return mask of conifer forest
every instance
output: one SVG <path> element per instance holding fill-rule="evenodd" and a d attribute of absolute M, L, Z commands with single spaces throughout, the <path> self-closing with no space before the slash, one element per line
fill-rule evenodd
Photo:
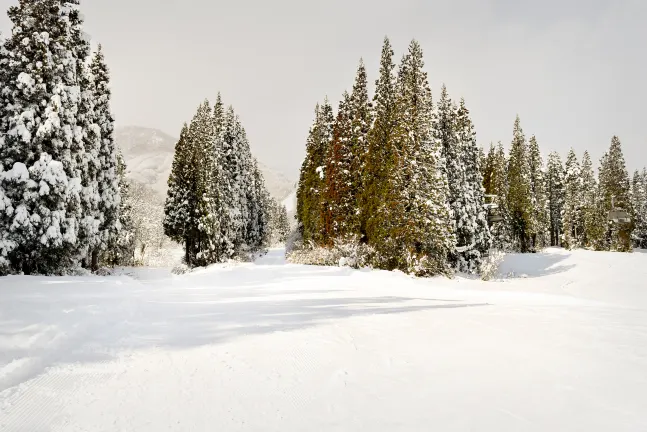
<path fill-rule="evenodd" d="M 396 270 L 423 276 L 461 272 L 479 274 L 491 251 L 535 252 L 549 246 L 630 252 L 635 247 L 647 247 L 647 170 L 628 175 L 619 138 L 614 136 L 597 167 L 588 152 L 542 155 L 539 137 L 525 135 L 519 116 L 514 122 L 508 151 L 501 142 L 480 148 L 466 100 L 452 97 L 444 85 L 433 99 L 420 44 L 414 40 L 397 66 L 388 37 L 383 46 L 374 95 L 369 96 L 367 67 L 360 61 L 352 88 L 343 94 L 336 111 L 327 99 L 316 105 L 296 192 L 296 231 L 291 233 L 286 208 L 268 194 L 240 117 L 218 97 L 213 107 L 205 100 L 181 130 L 172 166 L 161 229 L 167 237 L 184 248 L 184 263 L 190 267 L 253 257 L 278 241 L 288 242 L 288 257 L 294 262 L 337 265 L 339 257 L 354 266 Z M 125 176 L 127 168 L 114 139 L 109 70 L 100 45 L 93 51 L 85 34 L 78 0 L 23 1 L 8 11 L 14 30 L 0 42 L 0 273 L 61 274 L 75 269 L 132 264 L 136 238 L 131 185 Z M 320 257 L 333 250 L 343 251 L 331 261 Z"/>
<path fill-rule="evenodd" d="M 596 171 L 588 151 L 579 156 L 571 149 L 564 160 L 556 151 L 543 158 L 538 138 L 524 134 L 519 116 L 515 119 L 508 152 L 501 141 L 485 150 L 477 145 L 475 127 L 464 99 L 453 100 L 444 85 L 434 103 L 424 63 L 422 48 L 414 39 L 398 66 L 394 62 L 394 52 L 387 37 L 384 42 L 373 98 L 368 96 L 366 68 L 361 61 L 350 93 L 344 93 L 335 114 L 327 99 L 315 107 L 315 118 L 307 140 L 307 154 L 300 171 L 297 218 L 302 236 L 300 250 L 329 248 L 341 244 L 356 251 L 356 260 L 364 265 L 422 275 L 456 272 L 478 273 L 490 251 L 536 252 L 548 246 L 626 252 L 647 245 L 647 171 L 635 172 L 631 179 L 626 169 L 620 139 L 614 136 Z"/>

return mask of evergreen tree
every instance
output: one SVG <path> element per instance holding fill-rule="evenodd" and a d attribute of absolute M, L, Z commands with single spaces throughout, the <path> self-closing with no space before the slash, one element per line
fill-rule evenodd
<path fill-rule="evenodd" d="M 193 228 L 198 225 L 193 216 L 198 212 L 194 197 L 194 181 L 192 173 L 195 169 L 191 165 L 193 161 L 193 149 L 189 134 L 189 128 L 185 123 L 175 148 L 174 158 L 168 184 L 167 198 L 165 205 L 164 231 L 166 236 L 177 242 L 185 245 L 185 261 L 188 266 L 193 264 L 194 235 Z"/>
<path fill-rule="evenodd" d="M 118 216 L 119 228 L 117 236 L 111 235 L 107 237 L 107 242 L 104 252 L 101 257 L 101 261 L 103 265 L 116 266 L 130 266 L 134 264 L 135 246 L 135 224 L 133 218 L 133 211 L 130 196 L 130 184 L 126 177 L 126 165 L 120 152 L 117 153 L 117 172 L 120 201 Z"/>
<path fill-rule="evenodd" d="M 489 183 L 490 190 L 488 194 L 497 197 L 491 202 L 497 206 L 496 210 L 502 218 L 502 221 L 494 223 L 491 228 L 492 239 L 494 247 L 500 250 L 509 250 L 512 244 L 511 221 L 508 205 L 508 164 L 503 144 L 499 141 L 497 148 L 490 153 L 491 154 L 488 171 L 490 176 Z"/>
<path fill-rule="evenodd" d="M 332 109 L 327 100 L 322 106 L 317 105 L 315 112 L 315 120 L 308 137 L 306 149 L 306 157 L 301 167 L 300 178 L 297 191 L 297 218 L 305 241 L 320 242 L 324 240 L 325 229 L 323 216 L 324 212 L 324 192 L 326 168 L 326 157 L 329 153 L 330 141 L 332 134 Z"/>
<path fill-rule="evenodd" d="M 491 143 L 487 154 L 484 159 L 482 172 L 483 174 L 483 186 L 485 190 L 486 195 L 495 195 L 495 186 L 493 180 L 494 171 L 497 152 L 497 150 L 493 143 Z"/>
<path fill-rule="evenodd" d="M 325 180 L 326 233 L 328 242 L 334 239 L 358 233 L 360 227 L 358 210 L 356 180 L 357 182 L 357 160 L 352 141 L 353 127 L 353 116 L 351 106 L 352 100 L 349 94 L 345 92 L 339 106 L 337 115 L 333 130 L 332 142 L 326 157 Z"/>
<path fill-rule="evenodd" d="M 12 271 L 30 273 L 59 273 L 77 264 L 78 254 L 87 244 L 80 244 L 79 230 L 83 222 L 82 194 L 84 151 L 82 121 L 77 118 L 88 107 L 82 107 L 81 65 L 86 60 L 84 53 L 87 46 L 81 43 L 82 21 L 77 1 L 24 0 L 9 9 L 8 15 L 14 27 L 11 37 L 6 40 L 2 71 L 2 125 L 0 145 L 0 189 L 4 195 L 4 211 L 0 216 L 0 249 Z"/>
<path fill-rule="evenodd" d="M 92 99 L 94 103 L 94 123 L 98 129 L 100 139 L 97 154 L 98 164 L 100 168 L 97 175 L 97 192 L 99 197 L 98 210 L 100 222 L 99 229 L 100 250 L 106 251 L 110 245 L 115 243 L 115 239 L 121 239 L 117 243 L 123 242 L 128 235 L 121 236 L 120 231 L 124 225 L 120 223 L 122 210 L 126 210 L 121 203 L 121 191 L 126 192 L 123 176 L 125 172 L 125 166 L 119 167 L 119 163 L 124 164 L 123 158 L 118 162 L 118 150 L 114 138 L 114 120 L 111 113 L 110 104 L 111 97 L 109 71 L 105 61 L 101 45 L 99 45 L 91 63 L 90 68 L 93 79 L 93 90 Z M 95 248 L 93 255 L 93 263 L 96 262 L 98 252 Z"/>
<path fill-rule="evenodd" d="M 380 266 L 391 269 L 398 267 L 397 256 L 401 250 L 395 236 L 398 217 L 404 212 L 400 210 L 401 202 L 399 176 L 399 167 L 401 163 L 401 153 L 398 147 L 401 137 L 398 97 L 396 90 L 396 79 L 394 73 L 393 51 L 389 39 L 385 38 L 380 61 L 379 77 L 376 81 L 376 89 L 373 102 L 375 120 L 368 137 L 369 148 L 364 178 L 365 190 L 362 213 L 367 216 L 366 231 L 368 241 L 379 253 Z"/>
<path fill-rule="evenodd" d="M 528 161 L 528 150 L 524 134 L 521 127 L 518 115 L 515 122 L 508 166 L 508 209 L 512 234 L 516 249 L 523 253 L 529 251 L 530 247 L 529 240 L 532 233 L 532 208 L 530 198 L 530 167 Z"/>
<path fill-rule="evenodd" d="M 543 170 L 543 163 L 538 143 L 534 135 L 529 141 L 529 147 L 528 151 L 530 175 L 531 207 L 532 207 L 531 220 L 531 244 L 534 249 L 540 249 L 550 245 L 549 232 L 549 210 L 545 176 Z"/>
<path fill-rule="evenodd" d="M 635 225 L 634 236 L 636 247 L 647 249 L 647 168 L 643 168 L 642 173 L 635 172 L 633 180 L 633 189 L 632 193 L 634 202 Z"/>
<path fill-rule="evenodd" d="M 582 159 L 580 179 L 581 179 L 581 206 L 582 246 L 588 248 L 596 249 L 600 247 L 600 243 L 603 239 L 606 222 L 604 220 L 600 221 L 600 215 L 598 195 L 598 186 L 589 152 L 585 151 Z"/>
<path fill-rule="evenodd" d="M 420 274 L 435 274 L 446 271 L 448 264 L 447 258 L 454 245 L 455 240 L 451 227 L 450 210 L 447 203 L 448 191 L 447 179 L 441 154 L 441 144 L 433 135 L 433 106 L 430 88 L 424 66 L 422 49 L 415 39 L 410 45 L 408 53 L 403 58 L 398 75 L 398 87 L 401 106 L 401 120 L 404 134 L 399 144 L 401 158 L 399 167 L 401 174 L 404 210 L 396 238 L 402 239 L 406 253 L 405 269 L 409 272 Z"/>
<path fill-rule="evenodd" d="M 455 212 L 457 244 L 467 246 L 467 251 L 460 252 L 459 269 L 466 272 L 475 273 L 479 271 L 482 263 L 482 258 L 486 256 L 492 244 L 487 218 L 482 173 L 481 175 L 479 149 L 477 145 L 473 125 L 469 116 L 469 112 L 462 98 L 456 116 L 457 135 L 462 154 L 461 163 L 464 176 L 464 193 L 462 197 L 463 205 Z"/>
<path fill-rule="evenodd" d="M 551 246 L 560 246 L 562 235 L 562 213 L 564 206 L 564 168 L 560 156 L 556 151 L 549 154 L 547 165 L 547 176 L 546 181 L 549 207 L 550 225 L 550 236 Z"/>
<path fill-rule="evenodd" d="M 618 137 L 614 136 L 608 153 L 602 158 L 599 177 L 601 197 L 605 212 L 609 212 L 613 208 L 626 210 L 630 215 L 634 212 L 631 205 L 629 176 L 627 172 L 620 142 Z M 633 221 L 629 223 L 613 223 L 609 224 L 606 236 L 606 245 L 608 249 L 623 252 L 631 251 L 632 245 L 631 237 L 634 225 Z"/>
<path fill-rule="evenodd" d="M 456 244 L 450 255 L 452 262 L 459 271 L 474 273 L 479 270 L 482 258 L 490 248 L 490 237 L 484 204 L 483 180 L 479 166 L 479 155 L 472 123 L 463 99 L 459 109 L 452 103 L 445 86 L 443 85 L 438 106 L 434 130 L 437 138 L 442 145 L 442 152 L 449 189 L 448 199 L 453 218 L 453 230 L 456 236 Z"/>
<path fill-rule="evenodd" d="M 363 198 L 368 198 L 362 193 L 366 187 L 364 181 L 368 176 L 368 155 L 369 149 L 368 134 L 373 122 L 371 101 L 368 94 L 366 70 L 362 59 L 360 61 L 348 106 L 350 120 L 349 143 L 351 150 L 351 167 L 350 172 L 352 176 L 350 191 L 352 205 L 355 215 L 352 219 L 357 221 L 349 221 L 351 232 L 357 235 L 362 241 L 366 242 L 366 227 L 368 220 L 368 213 L 361 210 L 366 207 Z"/>
<path fill-rule="evenodd" d="M 563 234 L 562 241 L 563 246 L 570 249 L 580 247 L 580 241 L 583 229 L 580 225 L 581 218 L 580 214 L 582 205 L 581 202 L 581 169 L 575 153 L 572 148 L 568 154 L 565 167 L 564 192 L 564 205 L 562 213 Z"/>

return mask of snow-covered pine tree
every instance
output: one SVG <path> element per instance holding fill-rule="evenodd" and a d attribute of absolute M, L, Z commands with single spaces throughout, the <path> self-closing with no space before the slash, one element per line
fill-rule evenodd
<path fill-rule="evenodd" d="M 117 153 L 117 174 L 120 200 L 118 216 L 119 228 L 117 235 L 109 235 L 107 238 L 104 251 L 101 255 L 101 264 L 111 266 L 129 266 L 134 264 L 135 250 L 135 223 L 133 219 L 133 211 L 130 196 L 130 182 L 126 179 L 127 168 L 121 152 Z"/>
<path fill-rule="evenodd" d="M 531 245 L 535 250 L 544 248 L 550 245 L 549 228 L 549 215 L 548 200 L 546 190 L 546 184 L 541 153 L 539 147 L 536 137 L 532 136 L 529 141 L 528 155 L 529 159 L 530 179 L 531 201 L 532 210 L 531 217 Z"/>
<path fill-rule="evenodd" d="M 493 179 L 496 156 L 497 151 L 493 143 L 491 141 L 487 155 L 485 156 L 484 163 L 482 171 L 483 175 L 483 186 L 485 190 L 486 195 L 495 195 L 494 188 Z"/>
<path fill-rule="evenodd" d="M 483 259 L 488 253 L 492 245 L 491 236 L 488 225 L 483 184 L 483 178 L 481 174 L 479 148 L 476 142 L 475 132 L 464 99 L 461 99 L 456 116 L 457 136 L 462 155 L 460 159 L 461 170 L 464 174 L 464 192 L 463 197 L 458 199 L 463 203 L 458 215 L 455 210 L 454 217 L 457 222 L 456 227 L 457 244 L 467 246 L 467 250 L 459 253 L 458 269 L 470 273 L 476 273 L 480 270 Z"/>
<path fill-rule="evenodd" d="M 433 105 L 431 92 L 424 66 L 422 50 L 418 42 L 414 40 L 410 44 L 408 52 L 403 58 L 398 75 L 398 88 L 402 114 L 402 125 L 406 134 L 400 145 L 402 158 L 399 167 L 404 183 L 402 194 L 406 210 L 401 219 L 399 229 L 406 249 L 405 268 L 407 272 L 425 275 L 445 272 L 449 265 L 447 258 L 454 245 L 455 239 L 451 227 L 450 209 L 447 202 L 448 186 L 441 154 L 441 144 L 433 135 Z"/>
<path fill-rule="evenodd" d="M 634 212 L 631 205 L 629 176 L 626 167 L 619 137 L 613 136 L 609 151 L 601 161 L 599 178 L 601 197 L 603 201 L 605 211 L 608 212 L 612 209 L 612 203 L 617 208 L 625 209 L 630 215 Z M 626 252 L 631 251 L 632 247 L 631 237 L 634 225 L 633 221 L 629 223 L 613 223 L 609 225 L 607 232 L 607 248 L 611 250 Z"/>
<path fill-rule="evenodd" d="M 211 171 L 211 190 L 216 200 L 213 210 L 215 214 L 215 218 L 218 222 L 220 228 L 218 238 L 213 240 L 221 260 L 229 259 L 234 255 L 234 247 L 235 231 L 233 227 L 232 215 L 230 212 L 230 203 L 234 201 L 231 182 L 226 169 L 226 165 L 227 155 L 226 150 L 228 146 L 225 142 L 225 109 L 219 92 L 213 110 L 212 117 L 213 149 L 212 147 L 213 157 Z"/>
<path fill-rule="evenodd" d="M 581 167 L 581 213 L 583 234 L 582 239 L 582 247 L 593 249 L 598 249 L 603 238 L 606 226 L 606 222 L 599 217 L 598 188 L 597 182 L 590 155 L 586 150 L 583 155 Z"/>
<path fill-rule="evenodd" d="M 634 211 L 636 220 L 634 234 L 635 246 L 640 248 L 647 249 L 647 168 L 644 168 L 640 174 L 638 171 L 634 174 L 633 187 Z"/>
<path fill-rule="evenodd" d="M 78 265 L 78 252 L 82 248 L 78 236 L 83 217 L 83 207 L 81 203 L 84 151 L 83 132 L 77 119 L 81 102 L 81 83 L 78 74 L 79 64 L 86 60 L 79 57 L 82 50 L 79 43 L 82 26 L 77 0 L 57 1 L 24 0 L 9 9 L 8 15 L 14 26 L 12 35 L 4 44 L 9 55 L 2 68 L 3 81 L 2 96 L 3 101 L 0 149 L 0 190 L 4 191 L 4 210 L 0 215 L 0 247 L 13 272 L 52 274 Z"/>
<path fill-rule="evenodd" d="M 564 205 L 562 213 L 563 234 L 562 239 L 562 245 L 567 248 L 571 249 L 579 247 L 583 229 L 580 225 L 581 218 L 580 214 L 582 205 L 581 200 L 581 168 L 574 151 L 572 147 L 568 154 L 565 167 L 564 192 Z"/>
<path fill-rule="evenodd" d="M 366 198 L 363 202 L 362 213 L 368 216 L 366 228 L 368 243 L 378 251 L 378 265 L 385 268 L 392 269 L 397 267 L 397 257 L 402 249 L 397 243 L 395 230 L 396 222 L 403 212 L 398 209 L 401 203 L 398 165 L 400 160 L 397 144 L 402 141 L 400 134 L 398 99 L 394 72 L 393 51 L 389 39 L 385 37 L 381 55 L 380 66 L 373 103 L 375 120 L 368 137 L 369 147 L 364 181 Z"/>
<path fill-rule="evenodd" d="M 502 221 L 494 222 L 490 228 L 493 247 L 500 250 L 510 250 L 512 247 L 512 240 L 510 216 L 508 208 L 508 164 L 504 148 L 502 143 L 498 142 L 496 149 L 492 145 L 488 158 L 488 167 L 485 174 L 489 175 L 486 185 L 486 193 L 497 197 L 491 202 L 497 205 L 496 212 L 502 217 Z"/>
<path fill-rule="evenodd" d="M 483 181 L 479 165 L 479 155 L 472 123 L 463 99 L 460 103 L 460 108 L 453 104 L 449 96 L 445 85 L 443 85 L 437 109 L 434 126 L 435 137 L 442 145 L 442 156 L 445 163 L 444 170 L 448 180 L 448 200 L 452 215 L 453 229 L 455 233 L 456 243 L 450 254 L 450 258 L 455 268 L 460 271 L 474 273 L 479 270 L 483 256 L 487 254 L 491 244 L 484 203 Z"/>
<path fill-rule="evenodd" d="M 124 164 L 123 157 L 118 163 L 118 149 L 114 139 L 114 120 L 111 113 L 110 103 L 111 97 L 109 70 L 106 63 L 101 45 L 99 45 L 90 65 L 90 69 L 93 80 L 94 124 L 98 127 L 100 140 L 97 157 L 100 168 L 97 177 L 97 186 L 99 199 L 98 210 L 100 221 L 99 231 L 100 241 L 99 250 L 106 252 L 110 244 L 114 244 L 116 238 L 118 244 L 130 235 L 120 235 L 122 227 L 120 211 L 125 210 L 121 203 L 121 191 L 125 191 L 123 175 L 126 166 L 119 167 L 119 164 Z M 97 253 L 92 256 L 95 263 Z"/>
<path fill-rule="evenodd" d="M 367 241 L 366 228 L 369 214 L 361 210 L 366 207 L 363 199 L 371 199 L 364 193 L 366 186 L 363 180 L 368 177 L 368 153 L 369 149 L 368 136 L 373 121 L 371 101 L 368 94 L 366 68 L 361 58 L 355 80 L 350 98 L 349 109 L 351 124 L 349 144 L 352 152 L 351 163 L 352 186 L 350 191 L 354 202 L 355 220 L 351 229 L 350 233 L 356 235 L 362 241 Z"/>
<path fill-rule="evenodd" d="M 546 183 L 549 207 L 550 227 L 550 236 L 551 246 L 561 246 L 562 230 L 562 213 L 564 206 L 564 178 L 565 176 L 564 169 L 560 155 L 556 152 L 551 152 L 548 157 L 547 168 Z"/>
<path fill-rule="evenodd" d="M 352 127 L 353 120 L 351 108 L 351 96 L 345 91 L 338 107 L 337 116 L 333 128 L 333 134 L 331 143 L 325 159 L 326 163 L 324 181 L 325 187 L 323 208 L 325 208 L 324 218 L 325 222 L 326 241 L 329 245 L 336 239 L 359 233 L 359 220 L 355 180 L 357 179 L 354 165 L 356 156 L 353 151 L 352 142 Z"/>
<path fill-rule="evenodd" d="M 508 167 L 508 209 L 510 220 L 510 225 L 515 246 L 516 249 L 523 253 L 530 251 L 530 235 L 532 232 L 531 221 L 532 209 L 530 197 L 530 167 L 528 161 L 528 149 L 524 134 L 520 124 L 519 116 L 517 116 L 514 126 L 513 139 L 511 146 Z"/>
<path fill-rule="evenodd" d="M 329 151 L 332 126 L 332 108 L 326 99 L 323 105 L 317 104 L 315 111 L 315 120 L 308 137 L 306 148 L 306 156 L 301 168 L 297 192 L 297 212 L 296 216 L 305 241 L 323 242 L 327 235 L 324 223 L 324 209 L 323 205 L 326 169 L 326 162 Z"/>
<path fill-rule="evenodd" d="M 78 253 L 86 268 L 97 271 L 99 262 L 99 251 L 102 242 L 100 230 L 102 221 L 104 217 L 100 208 L 102 197 L 99 190 L 99 177 L 104 171 L 99 155 L 102 144 L 102 131 L 98 121 L 96 110 L 97 96 L 97 89 L 94 76 L 89 64 L 90 56 L 90 47 L 87 37 L 83 34 L 81 17 L 78 13 L 70 14 L 71 33 L 73 50 L 78 60 L 76 67 L 80 96 L 76 118 L 77 126 L 77 131 L 81 134 L 82 142 L 84 148 L 78 160 L 81 174 L 82 187 L 81 194 L 82 216 L 79 228 L 78 241 Z"/>
<path fill-rule="evenodd" d="M 192 152 L 188 126 L 185 122 L 179 140 L 175 147 L 174 159 L 168 182 L 168 188 L 165 206 L 164 231 L 166 236 L 185 246 L 185 261 L 187 265 L 192 265 L 191 251 L 193 247 L 193 238 L 191 230 L 191 221 L 196 210 L 191 196 L 193 191 L 191 174 Z"/>

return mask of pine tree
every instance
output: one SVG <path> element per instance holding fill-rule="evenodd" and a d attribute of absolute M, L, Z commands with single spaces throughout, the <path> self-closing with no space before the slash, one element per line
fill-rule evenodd
<path fill-rule="evenodd" d="M 193 189 L 191 172 L 193 167 L 191 167 L 193 153 L 189 136 L 189 127 L 185 124 L 180 135 L 179 141 L 176 145 L 172 167 L 168 182 L 168 188 L 165 206 L 164 233 L 173 240 L 184 245 L 185 249 L 185 261 L 187 265 L 191 265 L 193 256 L 191 254 L 193 247 L 192 218 L 196 211 L 192 196 Z"/>
<path fill-rule="evenodd" d="M 100 140 L 97 157 L 100 168 L 97 177 L 97 192 L 99 197 L 98 210 L 100 221 L 99 231 L 100 243 L 99 250 L 107 251 L 109 245 L 114 243 L 116 239 L 127 237 L 119 234 L 123 224 L 120 223 L 120 213 L 124 208 L 121 204 L 121 191 L 124 191 L 124 180 L 120 177 L 119 172 L 125 172 L 125 167 L 119 168 L 117 145 L 114 140 L 114 120 L 111 113 L 110 104 L 111 96 L 109 70 L 105 62 L 101 45 L 99 45 L 91 63 L 90 68 L 93 79 L 94 123 L 98 128 Z M 97 258 L 97 251 L 93 256 L 93 263 Z"/>
<path fill-rule="evenodd" d="M 351 96 L 345 91 L 339 106 L 336 120 L 334 124 L 332 141 L 326 158 L 325 179 L 325 194 L 326 222 L 326 232 L 329 243 L 336 238 L 342 238 L 359 232 L 360 225 L 359 220 L 356 183 L 358 166 L 352 142 L 353 125 L 353 116 L 351 106 Z"/>
<path fill-rule="evenodd" d="M 510 214 L 508 207 L 508 164 L 503 144 L 499 142 L 495 151 L 493 146 L 489 156 L 489 167 L 487 170 L 490 176 L 489 183 L 489 190 L 488 194 L 495 197 L 492 203 L 497 205 L 496 211 L 502 217 L 502 221 L 494 223 L 491 228 L 493 247 L 500 250 L 507 250 L 511 249 L 512 241 Z"/>
<path fill-rule="evenodd" d="M 233 192 L 230 179 L 226 170 L 227 146 L 225 142 L 225 110 L 220 93 L 218 93 L 217 100 L 213 108 L 212 119 L 213 146 L 211 150 L 213 154 L 212 165 L 210 169 L 211 175 L 211 184 L 210 188 L 215 201 L 213 206 L 214 218 L 218 221 L 219 229 L 219 233 L 214 235 L 214 247 L 221 260 L 230 259 L 234 254 L 234 244 L 235 232 L 231 213 L 230 212 L 230 203 L 233 202 Z"/>
<path fill-rule="evenodd" d="M 528 161 L 528 150 L 524 134 L 521 127 L 518 115 L 515 122 L 508 166 L 508 209 L 510 220 L 512 234 L 517 249 L 522 252 L 528 252 L 530 248 L 529 242 L 532 231 L 531 219 L 532 213 L 532 208 L 530 198 L 530 167 Z"/>
<path fill-rule="evenodd" d="M 564 247 L 571 249 L 580 247 L 580 240 L 583 229 L 580 225 L 581 217 L 580 218 L 581 206 L 581 169 L 575 153 L 572 148 L 568 154 L 565 167 L 564 194 L 564 206 L 562 214 L 563 232 L 562 243 Z"/>
<path fill-rule="evenodd" d="M 474 273 L 479 270 L 482 258 L 490 248 L 490 236 L 484 203 L 483 181 L 479 165 L 479 155 L 472 123 L 463 99 L 460 103 L 460 109 L 453 104 L 443 84 L 434 129 L 437 138 L 442 145 L 442 156 L 445 164 L 444 170 L 448 180 L 449 189 L 448 200 L 453 217 L 453 230 L 456 236 L 456 243 L 450 254 L 451 261 L 459 271 Z"/>
<path fill-rule="evenodd" d="M 367 88 L 367 75 L 363 60 L 360 60 L 349 103 L 350 127 L 349 143 L 351 150 L 351 172 L 352 177 L 350 190 L 352 198 L 355 215 L 352 219 L 357 219 L 351 225 L 351 233 L 357 235 L 362 241 L 366 242 L 366 228 L 369 214 L 361 209 L 366 207 L 363 201 L 364 197 L 368 198 L 362 193 L 366 187 L 364 181 L 368 176 L 368 155 L 369 149 L 368 134 L 373 122 L 372 113 L 372 107 Z"/>
<path fill-rule="evenodd" d="M 623 155 L 620 141 L 618 137 L 614 136 L 608 153 L 602 158 L 599 177 L 601 197 L 605 211 L 608 212 L 613 208 L 626 210 L 630 216 L 634 212 L 631 205 L 629 176 L 627 172 Z M 613 223 L 609 225 L 606 235 L 607 239 L 606 245 L 608 249 L 623 252 L 631 251 L 632 245 L 631 237 L 634 225 L 633 221 L 629 223 Z"/>
<path fill-rule="evenodd" d="M 531 203 L 532 210 L 531 217 L 531 244 L 534 249 L 540 249 L 550 245 L 549 232 L 549 212 L 548 199 L 546 191 L 546 185 L 545 176 L 543 170 L 543 163 L 538 143 L 534 135 L 529 141 L 528 155 L 529 159 L 530 179 Z"/>
<path fill-rule="evenodd" d="M 494 195 L 493 174 L 494 168 L 494 164 L 496 157 L 496 148 L 492 142 L 491 143 L 487 154 L 484 158 L 482 168 L 483 182 L 483 186 L 485 190 L 485 195 Z"/>
<path fill-rule="evenodd" d="M 560 246 L 562 235 L 562 212 L 564 208 L 564 178 L 565 174 L 563 165 L 560 157 L 557 152 L 551 152 L 548 156 L 546 185 L 547 189 L 550 221 L 550 236 L 551 246 Z"/>
<path fill-rule="evenodd" d="M 107 241 L 104 252 L 101 257 L 101 261 L 102 265 L 115 266 L 130 266 L 134 264 L 135 246 L 135 224 L 133 220 L 133 212 L 130 195 L 130 184 L 126 177 L 127 168 L 122 155 L 118 151 L 117 158 L 117 174 L 120 200 L 118 216 L 119 228 L 117 236 L 111 235 L 107 237 Z"/>
<path fill-rule="evenodd" d="M 0 246 L 12 271 L 30 273 L 59 273 L 77 264 L 79 251 L 84 248 L 79 239 L 79 230 L 83 220 L 82 194 L 84 149 L 82 122 L 77 120 L 80 111 L 82 87 L 79 73 L 87 44 L 81 43 L 82 22 L 77 1 L 24 0 L 9 9 L 8 15 L 14 26 L 12 35 L 5 43 L 6 52 L 11 54 L 3 60 L 2 123 L 0 146 L 1 179 L 0 190 L 4 191 L 4 211 L 0 218 Z"/>
<path fill-rule="evenodd" d="M 582 241 L 582 246 L 587 248 L 596 249 L 600 247 L 606 223 L 603 219 L 600 223 L 599 213 L 598 190 L 597 182 L 591 159 L 588 151 L 585 151 L 582 159 L 580 179 L 581 179 L 581 225 L 583 230 Z"/>
<path fill-rule="evenodd" d="M 633 197 L 634 201 L 635 225 L 634 235 L 636 247 L 647 249 L 647 168 L 643 168 L 642 173 L 638 173 L 638 171 L 634 174 L 633 185 Z"/>
<path fill-rule="evenodd" d="M 379 255 L 377 264 L 385 268 L 393 269 L 398 266 L 397 256 L 401 250 L 394 235 L 397 220 L 403 212 L 400 208 L 401 203 L 399 177 L 399 166 L 401 162 L 401 154 L 397 146 L 401 139 L 401 128 L 399 118 L 399 108 L 394 71 L 393 52 L 389 39 L 385 37 L 381 55 L 379 76 L 376 82 L 376 89 L 373 102 L 375 120 L 368 137 L 369 148 L 364 179 L 364 196 L 362 213 L 367 215 L 366 231 L 368 243 L 378 251 Z"/>
<path fill-rule="evenodd" d="M 398 231 L 406 249 L 406 271 L 418 274 L 436 274 L 446 271 L 448 265 L 447 258 L 454 245 L 455 240 L 451 227 L 450 210 L 447 203 L 448 185 L 441 153 L 441 143 L 433 136 L 433 105 L 430 88 L 424 66 L 422 49 L 415 39 L 410 45 L 408 52 L 403 59 L 398 75 L 398 87 L 401 106 L 402 124 L 404 133 L 400 145 L 401 159 L 399 168 L 402 175 L 404 210 Z"/>
<path fill-rule="evenodd" d="M 317 105 L 315 112 L 315 120 L 308 137 L 306 149 L 306 157 L 301 167 L 300 178 L 297 191 L 297 219 L 301 227 L 304 240 L 318 243 L 324 241 L 325 236 L 324 215 L 324 193 L 326 169 L 326 157 L 329 153 L 330 141 L 332 134 L 332 109 L 327 99 L 322 106 Z"/>
<path fill-rule="evenodd" d="M 487 255 L 492 243 L 491 237 L 488 225 L 482 176 L 480 166 L 480 157 L 473 126 L 464 99 L 461 99 L 456 116 L 457 135 L 462 155 L 461 159 L 462 171 L 464 175 L 464 193 L 462 197 L 462 206 L 455 212 L 457 244 L 467 246 L 467 250 L 460 253 L 459 269 L 473 274 L 480 270 L 483 258 Z"/>

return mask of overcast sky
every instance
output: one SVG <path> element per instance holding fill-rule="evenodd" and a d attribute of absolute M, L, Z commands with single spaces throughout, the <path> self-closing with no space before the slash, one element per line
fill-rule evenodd
<path fill-rule="evenodd" d="M 80 0 L 86 20 L 86 32 L 103 45 L 112 74 L 113 110 L 118 124 L 155 127 L 177 137 L 183 122 L 189 120 L 204 97 L 213 101 L 218 91 L 237 109 L 249 136 L 254 153 L 263 161 L 295 179 L 304 153 L 305 141 L 316 103 L 327 95 L 336 105 L 343 91 L 351 87 L 360 56 L 364 58 L 371 82 L 375 81 L 383 36 L 390 36 L 398 61 L 412 38 L 420 40 L 435 97 L 444 81 L 454 99 L 464 96 L 473 116 L 480 145 L 501 140 L 507 145 L 511 139 L 513 121 L 518 112 L 526 135 L 535 134 L 545 155 L 553 149 L 565 154 L 572 145 L 580 155 L 587 147 L 597 162 L 614 134 L 620 136 L 630 170 L 647 165 L 645 123 L 647 116 L 647 0 L 438 0 L 330 0 L 313 2 L 302 0 Z M 3 13 L 0 26 L 3 32 L 9 30 L 9 21 Z M 0 0 L 3 11 L 18 0 Z"/>

